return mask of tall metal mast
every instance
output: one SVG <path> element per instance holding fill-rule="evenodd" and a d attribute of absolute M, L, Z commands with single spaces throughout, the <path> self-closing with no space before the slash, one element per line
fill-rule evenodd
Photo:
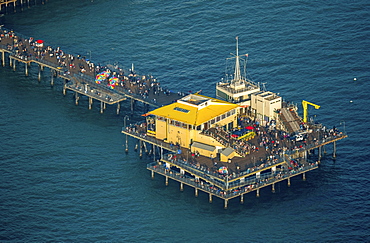
<path fill-rule="evenodd" d="M 242 81 L 241 80 L 240 70 L 240 66 L 239 57 L 240 59 L 238 52 L 238 35 L 236 38 L 236 55 L 235 60 L 236 58 L 235 64 L 234 79 L 234 83 Z"/>

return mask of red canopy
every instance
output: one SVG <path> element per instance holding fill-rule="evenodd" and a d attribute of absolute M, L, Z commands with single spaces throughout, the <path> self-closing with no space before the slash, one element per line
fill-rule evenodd
<path fill-rule="evenodd" d="M 255 128 L 252 126 L 251 126 L 244 127 L 248 130 L 253 130 Z"/>
<path fill-rule="evenodd" d="M 42 40 L 37 40 L 36 43 L 41 44 L 45 42 Z"/>

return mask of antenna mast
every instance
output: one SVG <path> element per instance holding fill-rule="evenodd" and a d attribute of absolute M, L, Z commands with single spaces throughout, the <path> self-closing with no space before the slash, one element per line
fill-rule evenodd
<path fill-rule="evenodd" d="M 234 83 L 239 82 L 240 82 L 241 78 L 240 73 L 240 66 L 238 49 L 238 35 L 236 38 L 236 55 L 235 60 L 236 58 L 235 64 L 234 79 Z"/>

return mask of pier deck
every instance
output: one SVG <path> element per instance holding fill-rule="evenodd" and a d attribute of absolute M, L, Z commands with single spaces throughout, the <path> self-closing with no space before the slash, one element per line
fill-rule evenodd
<path fill-rule="evenodd" d="M 184 173 L 171 169 L 166 168 L 164 164 L 153 162 L 147 166 L 148 170 L 152 171 L 161 175 L 165 177 L 168 177 L 176 181 L 184 184 L 209 194 L 211 198 L 211 196 L 215 196 L 221 199 L 226 200 L 232 199 L 254 191 L 256 191 L 265 187 L 273 185 L 281 181 L 290 179 L 291 178 L 305 173 L 318 168 L 317 164 L 308 165 L 304 167 L 297 171 L 281 170 L 277 173 L 265 175 L 259 178 L 252 178 L 246 179 L 241 183 L 236 183 L 232 184 L 232 181 L 228 182 L 231 184 L 228 190 L 222 190 L 219 188 L 223 188 L 226 182 L 222 184 L 216 180 L 212 179 L 212 176 L 205 177 L 200 177 L 197 179 Z M 188 173 L 190 171 L 183 170 Z M 252 175 L 247 175 L 244 177 L 251 176 Z"/>
<path fill-rule="evenodd" d="M 30 7 L 32 3 L 33 4 L 36 5 L 38 1 L 39 2 L 42 4 L 43 4 L 48 1 L 46 0 L 0 0 L 0 11 L 6 10 L 4 11 L 7 12 L 10 5 L 11 7 L 10 11 L 11 10 L 14 10 L 12 11 L 16 12 L 16 8 L 18 5 L 21 9 L 22 10 L 24 6 Z"/>
<path fill-rule="evenodd" d="M 52 71 L 51 75 L 63 79 L 65 84 L 64 91 L 69 90 L 107 104 L 115 104 L 128 99 L 132 101 L 139 102 L 154 107 L 158 107 L 169 104 L 184 96 L 182 92 L 173 92 L 168 89 L 162 87 L 156 79 L 150 75 L 138 75 L 132 70 L 125 70 L 119 67 L 113 67 L 112 65 L 102 66 L 96 65 L 84 56 L 68 54 L 59 48 L 54 48 L 50 46 L 46 46 L 42 41 L 36 40 L 31 37 L 27 37 L 1 27 L 0 32 L 0 49 L 2 60 L 2 65 L 6 66 L 6 54 L 8 57 L 10 66 L 15 70 L 20 67 L 16 63 L 24 63 L 26 76 L 28 73 L 28 67 L 33 63 L 39 65 L 39 79 L 44 68 L 48 68 Z M 99 84 L 95 82 L 95 78 L 98 73 L 108 70 L 114 76 L 119 77 L 119 84 L 112 89 L 107 80 Z M 133 104 L 131 101 L 131 109 L 133 112 Z"/>
<path fill-rule="evenodd" d="M 214 196 L 225 200 L 225 208 L 230 199 L 240 196 L 243 201 L 243 195 L 255 191 L 259 197 L 259 190 L 264 187 L 271 186 L 274 192 L 275 184 L 286 179 L 290 186 L 290 178 L 301 174 L 305 180 L 305 173 L 318 168 L 321 160 L 322 149 L 325 145 L 333 144 L 333 157 L 336 158 L 336 142 L 347 137 L 345 133 L 332 129 L 328 129 L 312 124 L 303 141 L 297 141 L 287 135 L 284 131 L 272 130 L 267 126 L 257 126 L 251 119 L 245 118 L 241 126 L 256 126 L 257 135 L 248 141 L 249 146 L 260 148 L 241 152 L 242 156 L 237 156 L 227 162 L 221 162 L 219 158 L 212 158 L 199 155 L 189 149 L 166 143 L 166 141 L 154 138 L 147 131 L 145 123 L 132 125 L 123 128 L 122 133 L 137 139 L 142 143 L 149 143 L 169 151 L 158 158 L 154 157 L 155 161 L 147 165 L 147 169 L 152 172 L 152 178 L 155 172 L 165 177 L 167 186 L 169 178 L 179 182 L 181 191 L 184 184 L 194 188 L 196 196 L 199 190 L 209 194 L 210 202 Z M 229 137 L 221 131 L 214 131 L 208 129 L 207 134 L 213 137 L 218 136 L 217 140 L 238 150 L 240 140 Z M 219 173 L 219 167 L 227 167 L 228 173 L 224 174 Z M 317 155 L 311 154 L 315 149 L 320 149 Z M 264 145 L 263 141 L 270 141 Z"/>

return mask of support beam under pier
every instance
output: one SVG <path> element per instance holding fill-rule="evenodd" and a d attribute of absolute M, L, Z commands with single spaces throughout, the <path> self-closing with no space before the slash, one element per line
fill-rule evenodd
<path fill-rule="evenodd" d="M 333 157 L 335 160 L 336 156 L 336 141 L 334 141 L 333 144 Z"/>
<path fill-rule="evenodd" d="M 3 50 L 2 55 L 2 66 L 5 67 L 5 53 Z"/>
<path fill-rule="evenodd" d="M 28 63 L 25 63 L 25 75 L 28 76 L 29 74 L 28 67 Z"/>
<path fill-rule="evenodd" d="M 224 208 L 227 209 L 228 205 L 228 199 L 225 199 L 224 202 Z"/>
<path fill-rule="evenodd" d="M 89 97 L 89 110 L 91 110 L 92 109 L 93 99 L 92 97 Z"/>
<path fill-rule="evenodd" d="M 120 102 L 118 102 L 117 105 L 117 111 L 116 112 L 118 116 L 120 112 Z"/>

